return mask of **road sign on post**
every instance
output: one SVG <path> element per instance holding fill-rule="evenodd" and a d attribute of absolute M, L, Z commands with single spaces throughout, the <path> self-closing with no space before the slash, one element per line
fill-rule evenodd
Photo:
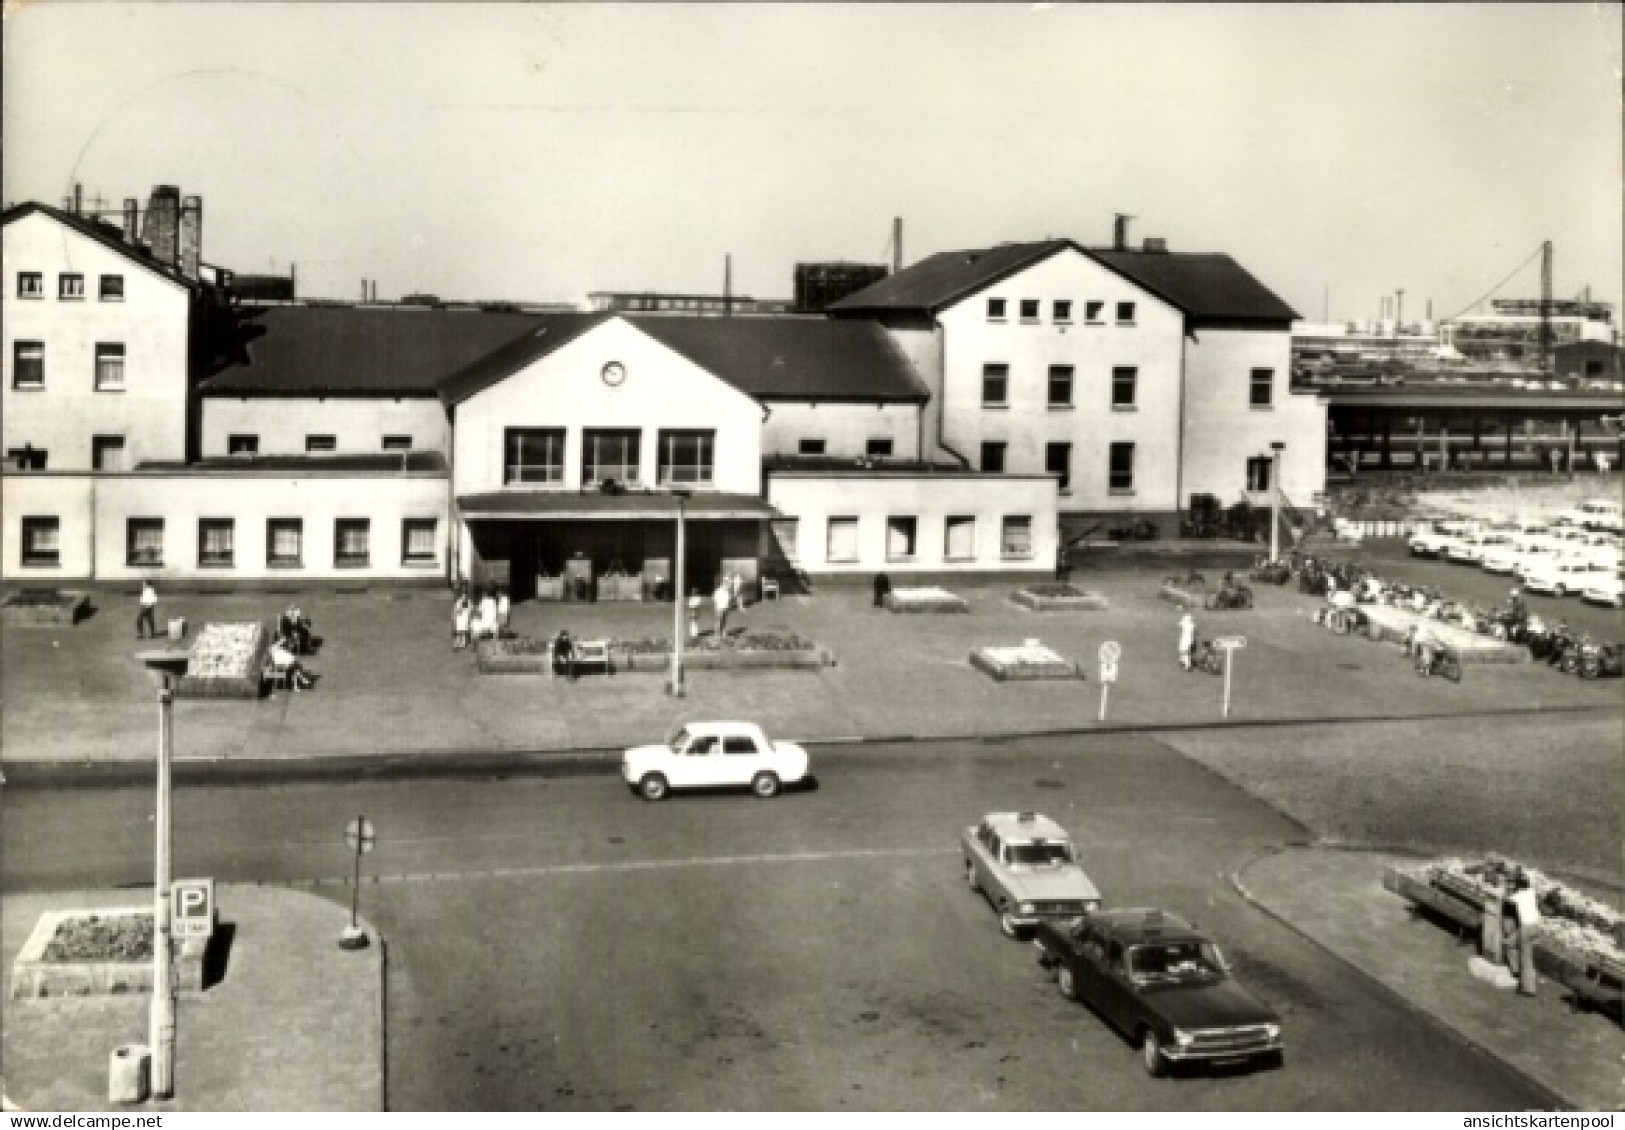
<path fill-rule="evenodd" d="M 1222 716 L 1226 718 L 1230 717 L 1231 689 L 1231 679 L 1234 653 L 1246 646 L 1246 637 L 1242 636 L 1215 637 L 1213 644 L 1225 653 L 1224 690 Z"/>
<path fill-rule="evenodd" d="M 170 885 L 172 903 L 171 912 L 174 935 L 182 937 L 211 937 L 214 927 L 214 884 L 212 879 L 173 880 Z"/>
<path fill-rule="evenodd" d="M 1099 712 L 1099 721 L 1106 720 L 1110 686 L 1118 680 L 1118 661 L 1121 656 L 1121 646 L 1115 641 L 1105 641 L 1099 648 L 1100 678 L 1102 690 Z"/>
<path fill-rule="evenodd" d="M 363 815 L 356 818 L 347 825 L 344 834 L 345 842 L 354 854 L 354 875 L 352 887 L 352 915 L 350 925 L 343 930 L 338 944 L 341 949 L 352 950 L 367 948 L 368 942 L 366 934 L 358 925 L 359 876 L 361 856 L 373 850 L 376 843 L 375 827 Z"/>

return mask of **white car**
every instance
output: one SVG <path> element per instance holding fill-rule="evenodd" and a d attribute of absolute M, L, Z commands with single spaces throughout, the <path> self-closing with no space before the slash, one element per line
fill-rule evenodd
<path fill-rule="evenodd" d="M 1445 545 L 1444 556 L 1451 562 L 1474 564 L 1482 564 L 1489 553 L 1509 547 L 1514 543 L 1515 535 L 1507 530 L 1492 529 L 1449 542 Z"/>
<path fill-rule="evenodd" d="M 656 801 L 666 798 L 672 790 L 691 788 L 748 787 L 755 795 L 766 798 L 777 796 L 783 787 L 806 779 L 809 763 L 807 752 L 798 744 L 770 740 L 756 723 L 732 721 L 691 723 L 677 727 L 664 743 L 629 748 L 622 756 L 622 775 L 627 784 L 647 800 Z"/>
<path fill-rule="evenodd" d="M 1591 530 L 1619 533 L 1622 529 L 1622 504 L 1615 499 L 1588 499 L 1576 506 L 1557 515 L 1554 521 L 1558 524 L 1568 524 Z"/>
<path fill-rule="evenodd" d="M 1560 557 L 1532 568 L 1524 577 L 1524 587 L 1531 591 L 1562 597 L 1572 593 L 1581 593 L 1594 584 L 1598 578 L 1606 573 L 1607 567 L 1587 556 L 1569 555 Z"/>
<path fill-rule="evenodd" d="M 1625 569 L 1616 566 L 1611 575 L 1604 574 L 1582 593 L 1582 599 L 1589 603 L 1601 604 L 1616 608 L 1625 607 Z"/>
<path fill-rule="evenodd" d="M 1436 556 L 1446 554 L 1450 545 L 1476 533 L 1478 528 L 1474 523 L 1456 520 L 1435 521 L 1430 527 L 1416 531 L 1408 542 L 1410 553 L 1420 556 Z"/>

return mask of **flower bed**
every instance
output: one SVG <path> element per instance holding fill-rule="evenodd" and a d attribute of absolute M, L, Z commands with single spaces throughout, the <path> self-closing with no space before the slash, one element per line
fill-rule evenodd
<path fill-rule="evenodd" d="M 150 907 L 127 907 L 96 911 L 72 910 L 43 912 L 14 962 L 10 995 L 12 999 L 145 993 L 152 991 L 155 930 Z M 175 988 L 180 992 L 202 992 L 203 968 L 210 947 L 216 944 L 216 936 L 173 939 L 175 958 Z"/>
<path fill-rule="evenodd" d="M 1012 596 L 1012 601 L 1033 611 L 1090 611 L 1103 609 L 1108 606 L 1105 598 L 1097 592 L 1078 588 L 1068 583 L 1044 583 L 1029 585 L 1017 590 Z"/>
<path fill-rule="evenodd" d="M 979 647 L 970 653 L 971 665 L 998 681 L 1026 681 L 1059 679 L 1080 680 L 1084 678 L 1082 667 L 1066 659 L 1036 640 L 1029 640 L 1019 646 Z"/>
<path fill-rule="evenodd" d="M 83 615 L 89 604 L 87 594 L 79 591 L 47 589 L 21 589 L 6 594 L 0 605 L 0 616 L 6 623 L 45 625 L 72 625 Z"/>
<path fill-rule="evenodd" d="M 1159 590 L 1159 598 L 1185 608 L 1204 608 L 1207 596 L 1206 584 L 1197 585 L 1182 581 L 1170 579 L 1164 581 Z"/>
<path fill-rule="evenodd" d="M 835 664 L 835 658 L 810 639 L 793 632 L 760 631 L 741 633 L 720 640 L 712 634 L 684 644 L 684 668 L 697 669 L 750 668 L 755 667 L 812 668 Z M 476 648 L 476 664 L 481 673 L 544 673 L 550 670 L 552 641 L 521 637 L 512 639 L 480 641 Z M 610 641 L 610 652 L 616 671 L 658 672 L 670 669 L 671 645 L 665 636 Z"/>
<path fill-rule="evenodd" d="M 969 612 L 968 603 L 962 598 L 939 587 L 894 588 L 883 596 L 883 606 L 892 612 Z"/>
<path fill-rule="evenodd" d="M 192 645 L 188 667 L 176 693 L 182 698 L 258 698 L 262 692 L 263 674 L 271 637 L 265 625 L 258 623 L 207 623 L 199 632 Z"/>

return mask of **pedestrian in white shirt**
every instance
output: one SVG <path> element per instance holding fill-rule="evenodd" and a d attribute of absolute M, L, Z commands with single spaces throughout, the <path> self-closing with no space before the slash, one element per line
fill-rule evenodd
<path fill-rule="evenodd" d="M 136 625 L 137 639 L 143 639 L 157 636 L 156 613 L 158 598 L 155 587 L 150 580 L 144 580 L 139 599 L 139 610 Z"/>
<path fill-rule="evenodd" d="M 732 592 L 728 579 L 722 578 L 713 594 L 713 602 L 716 619 L 716 634 L 720 639 L 725 633 L 727 616 L 731 608 L 732 600 Z"/>

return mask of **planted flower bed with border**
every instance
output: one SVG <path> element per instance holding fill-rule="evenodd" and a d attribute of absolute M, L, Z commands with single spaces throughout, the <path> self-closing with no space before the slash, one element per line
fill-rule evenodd
<path fill-rule="evenodd" d="M 816 669 L 837 664 L 834 656 L 813 641 L 795 633 L 763 631 L 730 636 L 723 642 L 710 635 L 684 645 L 683 668 L 692 670 L 758 668 Z M 551 669 L 551 641 L 522 637 L 513 639 L 480 641 L 476 646 L 476 664 L 480 673 L 548 673 Z M 629 640 L 611 640 L 610 657 L 617 672 L 663 672 L 670 669 L 671 643 L 664 636 Z"/>
<path fill-rule="evenodd" d="M 1013 602 L 1034 611 L 1088 611 L 1101 610 L 1107 607 L 1107 600 L 1098 592 L 1081 589 L 1066 583 L 1047 583 L 1029 585 L 1016 591 L 1011 598 Z"/>
<path fill-rule="evenodd" d="M 73 590 L 39 589 L 20 589 L 7 593 L 0 603 L 0 618 L 8 623 L 26 625 L 73 625 L 83 616 L 89 604 L 87 592 Z"/>
<path fill-rule="evenodd" d="M 889 611 L 896 613 L 923 612 L 927 613 L 948 612 L 969 612 L 968 603 L 961 597 L 940 587 L 907 587 L 892 589 L 882 597 L 883 606 Z"/>
<path fill-rule="evenodd" d="M 263 692 L 263 675 L 270 644 L 270 635 L 263 623 L 206 623 L 194 640 L 186 673 L 180 681 L 176 694 L 182 698 L 234 698 L 257 699 Z"/>
<path fill-rule="evenodd" d="M 110 909 L 50 911 L 42 913 L 13 964 L 10 999 L 100 996 L 152 992 L 154 939 L 153 915 L 150 907 L 123 907 Z M 176 991 L 201 993 L 206 952 L 219 935 L 179 939 L 174 942 Z"/>
<path fill-rule="evenodd" d="M 1081 680 L 1084 676 L 1081 665 L 1072 662 L 1035 640 L 1029 640 L 1019 646 L 997 646 L 977 648 L 970 653 L 970 664 L 997 681 Z"/>
<path fill-rule="evenodd" d="M 1179 583 L 1166 579 L 1162 584 L 1159 593 L 1160 598 L 1184 608 L 1204 609 L 1208 591 L 1205 585 L 1197 586 Z"/>

